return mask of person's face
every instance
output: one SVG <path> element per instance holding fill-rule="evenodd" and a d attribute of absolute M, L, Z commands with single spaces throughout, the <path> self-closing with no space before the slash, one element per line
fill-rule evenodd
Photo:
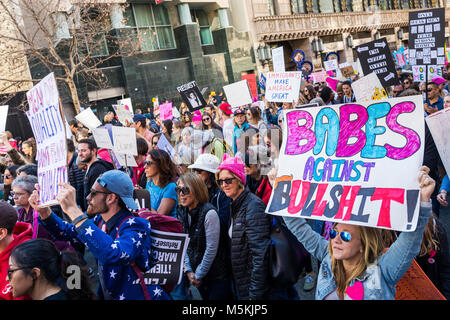
<path fill-rule="evenodd" d="M 261 133 L 257 132 L 252 136 L 251 140 L 252 139 L 251 141 L 252 145 L 257 146 L 255 145 L 259 145 L 260 141 L 260 134 Z"/>
<path fill-rule="evenodd" d="M 264 137 L 264 142 L 266 146 L 271 152 L 272 153 L 276 153 L 277 151 L 277 149 L 275 145 L 271 142 L 270 137 L 269 139 L 266 135 L 266 137 Z"/>
<path fill-rule="evenodd" d="M 32 148 L 27 144 L 22 144 L 22 150 L 24 154 L 28 156 L 32 154 Z"/>
<path fill-rule="evenodd" d="M 411 81 L 409 79 L 405 79 L 407 80 L 404 80 L 403 84 L 404 84 L 405 89 L 409 89 L 411 85 Z"/>
<path fill-rule="evenodd" d="M 107 189 L 103 187 L 97 182 L 95 182 L 90 191 L 90 192 L 86 198 L 88 205 L 88 209 L 87 207 L 86 213 L 91 216 L 92 215 L 106 213 L 108 210 L 107 198 L 111 193 Z"/>
<path fill-rule="evenodd" d="M 444 108 L 449 108 L 450 106 L 450 96 L 446 96 L 444 99 Z"/>
<path fill-rule="evenodd" d="M 149 155 L 146 159 L 146 161 L 144 164 L 145 173 L 147 178 L 149 178 L 149 179 L 158 174 L 158 170 L 157 165 Z"/>
<path fill-rule="evenodd" d="M 184 207 L 188 207 L 194 204 L 195 200 L 191 193 L 190 189 L 184 185 L 181 181 L 178 181 L 177 186 L 177 191 L 179 204 Z"/>
<path fill-rule="evenodd" d="M 11 183 L 12 183 L 14 179 L 12 175 L 8 169 L 6 169 L 4 173 L 3 181 L 4 185 L 11 185 Z"/>
<path fill-rule="evenodd" d="M 14 163 L 9 156 L 10 155 L 6 155 L 7 166 L 9 167 L 10 166 L 14 165 Z"/>
<path fill-rule="evenodd" d="M 27 207 L 29 204 L 28 200 L 30 196 L 31 195 L 22 188 L 17 186 L 16 186 L 12 188 L 12 190 L 14 194 L 13 198 L 16 205 L 22 207 Z"/>
<path fill-rule="evenodd" d="M 245 165 L 245 174 L 248 175 L 255 175 L 259 172 L 257 172 L 257 168 L 256 164 L 249 164 L 249 166 Z"/>
<path fill-rule="evenodd" d="M 246 114 L 247 120 L 250 121 L 252 120 L 252 115 L 249 109 L 248 111 L 247 109 Z"/>
<path fill-rule="evenodd" d="M 439 93 L 439 91 L 438 87 L 436 87 L 432 85 L 428 85 L 428 90 L 427 88 L 428 93 L 428 97 L 429 99 L 433 99 L 437 97 Z"/>
<path fill-rule="evenodd" d="M 236 198 L 240 191 L 238 180 L 234 177 L 233 176 L 229 170 L 220 170 L 219 176 L 219 180 L 224 180 L 226 181 L 221 184 L 218 182 L 219 187 L 223 190 L 227 197 L 234 199 Z"/>
<path fill-rule="evenodd" d="M 206 126 L 210 126 L 212 122 L 212 120 L 210 116 L 209 115 L 205 115 L 202 119 L 204 125 Z"/>
<path fill-rule="evenodd" d="M 89 149 L 89 145 L 85 143 L 80 143 L 78 146 L 78 156 L 79 156 L 81 161 L 84 162 L 89 163 L 92 159 L 93 155 L 93 151 Z"/>
<path fill-rule="evenodd" d="M 333 228 L 339 233 L 334 239 L 330 239 L 333 253 L 333 257 L 338 260 L 349 260 L 358 261 L 360 257 L 363 252 L 363 248 L 361 242 L 360 234 L 360 230 L 358 226 L 345 224 L 338 224 Z M 343 232 L 348 232 L 351 236 L 351 240 L 348 242 L 342 241 L 340 233 Z"/>
<path fill-rule="evenodd" d="M 9 263 L 9 267 L 7 276 L 7 280 L 11 286 L 12 292 L 13 297 L 21 297 L 25 295 L 31 291 L 35 282 L 30 274 L 25 272 L 25 270 L 18 266 L 10 256 Z"/>
<path fill-rule="evenodd" d="M 341 90 L 337 90 L 337 92 L 338 98 L 342 98 L 344 95 L 344 93 L 342 89 Z"/>
<path fill-rule="evenodd" d="M 236 122 L 240 127 L 246 120 L 246 118 L 245 114 L 238 114 L 235 116 Z"/>
<path fill-rule="evenodd" d="M 161 131 L 164 135 L 165 134 L 167 133 L 167 129 L 164 125 L 163 123 L 161 127 Z"/>
<path fill-rule="evenodd" d="M 208 178 L 209 175 L 207 171 L 202 170 L 198 169 L 193 169 L 193 172 L 197 173 L 202 179 L 205 183 L 207 182 Z"/>
<path fill-rule="evenodd" d="M 154 149 L 158 149 L 157 145 L 158 145 L 159 140 L 159 136 L 154 136 L 152 139 L 152 148 Z"/>
<path fill-rule="evenodd" d="M 186 133 L 182 135 L 182 140 L 183 144 L 187 145 L 190 144 L 191 140 L 191 137 L 189 133 Z"/>
<path fill-rule="evenodd" d="M 351 95 L 351 87 L 348 85 L 344 85 L 342 86 L 343 92 L 344 94 L 348 96 Z"/>
<path fill-rule="evenodd" d="M 305 88 L 304 90 L 304 94 L 305 96 L 309 96 L 309 92 L 308 88 Z"/>

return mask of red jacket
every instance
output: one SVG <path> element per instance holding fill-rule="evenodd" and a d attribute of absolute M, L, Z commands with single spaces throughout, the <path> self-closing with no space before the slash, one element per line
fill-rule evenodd
<path fill-rule="evenodd" d="M 9 259 L 11 252 L 15 247 L 24 242 L 31 239 L 33 233 L 31 224 L 21 222 L 17 222 L 13 231 L 13 236 L 14 240 L 10 244 L 4 251 L 0 253 L 0 300 L 17 300 L 30 299 L 22 297 L 18 298 L 13 298 L 11 287 L 7 280 L 7 271 L 9 268 Z"/>

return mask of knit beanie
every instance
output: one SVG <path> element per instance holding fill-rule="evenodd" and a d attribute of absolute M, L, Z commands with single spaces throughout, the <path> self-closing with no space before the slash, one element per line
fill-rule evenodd
<path fill-rule="evenodd" d="M 242 160 L 239 156 L 234 157 L 234 158 L 225 153 L 221 164 L 217 169 L 217 173 L 221 170 L 228 170 L 233 173 L 241 180 L 244 185 L 246 184 L 246 178 L 244 164 Z"/>

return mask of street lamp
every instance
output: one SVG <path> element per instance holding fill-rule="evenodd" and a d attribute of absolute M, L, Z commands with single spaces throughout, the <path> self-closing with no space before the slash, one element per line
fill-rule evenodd
<path fill-rule="evenodd" d="M 377 31 L 374 36 L 375 40 L 376 40 L 380 39 L 380 33 Z"/>
<path fill-rule="evenodd" d="M 260 45 L 259 46 L 257 50 L 258 59 L 261 61 L 265 61 L 267 59 L 265 53 L 264 46 Z"/>
<path fill-rule="evenodd" d="M 312 43 L 311 43 L 313 51 L 316 55 L 316 56 L 322 52 L 323 52 L 323 43 L 321 39 L 320 38 L 317 38 L 313 39 Z"/>
<path fill-rule="evenodd" d="M 271 60 L 272 59 L 272 55 L 270 46 L 266 43 L 264 47 L 265 56 L 267 60 Z"/>
<path fill-rule="evenodd" d="M 346 43 L 347 47 L 352 48 L 353 48 L 353 38 L 350 34 L 346 39 Z"/>
<path fill-rule="evenodd" d="M 397 32 L 397 36 L 399 40 L 402 40 L 403 38 L 403 31 L 401 27 Z"/>

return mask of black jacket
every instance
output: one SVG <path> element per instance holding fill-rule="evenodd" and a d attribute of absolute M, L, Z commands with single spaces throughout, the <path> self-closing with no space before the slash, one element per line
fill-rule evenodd
<path fill-rule="evenodd" d="M 270 288 L 269 284 L 268 253 L 270 242 L 270 237 L 271 217 L 265 213 L 265 206 L 261 199 L 251 192 L 246 188 L 238 197 L 237 199 L 231 202 L 232 234 L 230 247 L 231 251 L 231 259 L 233 278 L 238 295 L 240 300 L 257 299 L 264 299 Z"/>
<path fill-rule="evenodd" d="M 84 180 L 84 199 L 83 203 L 84 207 L 83 210 L 84 212 L 87 208 L 87 203 L 86 198 L 89 194 L 91 189 L 95 182 L 98 177 L 105 172 L 114 169 L 114 166 L 110 163 L 104 160 L 100 159 L 99 159 L 93 163 L 88 169 L 85 175 Z"/>
<path fill-rule="evenodd" d="M 84 179 L 85 175 L 84 171 L 79 168 L 76 163 L 76 160 L 78 156 L 77 152 L 75 152 L 69 162 L 68 167 L 68 178 L 70 185 L 74 187 L 76 190 L 76 200 L 77 204 L 83 207 L 84 205 Z"/>

